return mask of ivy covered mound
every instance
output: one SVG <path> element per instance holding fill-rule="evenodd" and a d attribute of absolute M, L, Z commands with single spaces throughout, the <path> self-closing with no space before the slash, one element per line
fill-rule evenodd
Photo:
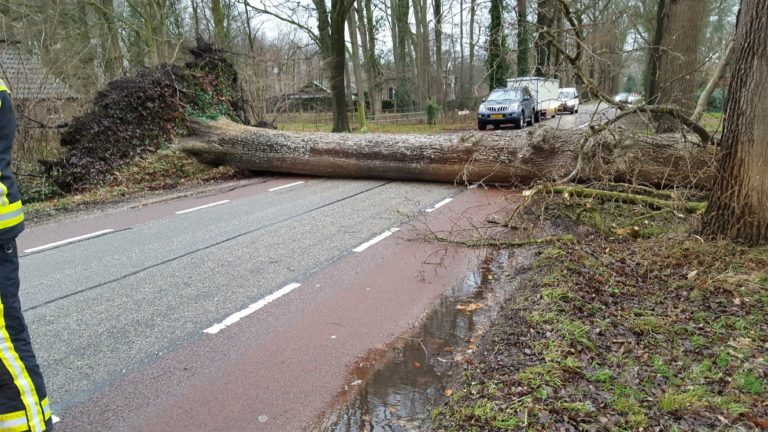
<path fill-rule="evenodd" d="M 75 119 L 61 137 L 61 145 L 66 151 L 59 160 L 47 163 L 47 169 L 60 189 L 66 193 L 102 184 L 118 169 L 140 156 L 155 152 L 178 137 L 189 135 L 191 119 L 200 118 L 210 119 L 225 116 L 237 121 L 242 121 L 241 110 L 242 103 L 237 91 L 237 74 L 233 65 L 227 61 L 221 53 L 208 44 L 200 44 L 190 51 L 192 58 L 184 67 L 164 64 L 143 71 L 132 77 L 124 77 L 111 82 L 96 95 L 90 111 Z"/>

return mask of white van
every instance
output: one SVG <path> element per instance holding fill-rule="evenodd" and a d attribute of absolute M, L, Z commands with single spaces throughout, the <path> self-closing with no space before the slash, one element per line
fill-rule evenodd
<path fill-rule="evenodd" d="M 558 97 L 559 101 L 557 111 L 560 112 L 568 112 L 572 114 L 579 112 L 579 106 L 580 102 L 577 90 L 574 88 L 561 88 Z"/>
<path fill-rule="evenodd" d="M 539 77 L 520 77 L 507 80 L 507 88 L 524 86 L 528 88 L 536 101 L 536 109 L 534 121 L 537 122 L 548 117 L 555 117 L 560 102 L 558 101 L 559 84 L 558 80 Z"/>

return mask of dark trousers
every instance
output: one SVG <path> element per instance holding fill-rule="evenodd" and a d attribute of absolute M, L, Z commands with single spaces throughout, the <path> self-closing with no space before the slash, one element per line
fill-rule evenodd
<path fill-rule="evenodd" d="M 20 432 L 29 431 L 34 432 L 51 430 L 51 413 L 43 378 L 33 350 L 27 327 L 23 316 L 19 299 L 19 263 L 15 240 L 0 242 L 0 359 L 2 360 L 0 368 L 0 432 Z"/>

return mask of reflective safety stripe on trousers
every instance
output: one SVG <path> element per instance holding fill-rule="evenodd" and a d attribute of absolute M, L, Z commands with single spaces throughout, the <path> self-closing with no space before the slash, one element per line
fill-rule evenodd
<path fill-rule="evenodd" d="M 29 430 L 26 412 L 22 410 L 12 413 L 0 414 L 0 431 L 5 432 L 25 432 Z M 40 403 L 44 413 L 44 420 L 47 421 L 51 418 L 51 414 L 48 397 L 47 397 Z"/>
<path fill-rule="evenodd" d="M 20 430 L 35 432 L 41 432 L 45 430 L 45 421 L 44 412 L 33 383 L 24 364 L 20 359 L 12 342 L 5 323 L 4 306 L 0 299 L 0 359 L 12 378 L 15 385 L 19 391 L 26 413 L 26 423 L 25 428 Z"/>

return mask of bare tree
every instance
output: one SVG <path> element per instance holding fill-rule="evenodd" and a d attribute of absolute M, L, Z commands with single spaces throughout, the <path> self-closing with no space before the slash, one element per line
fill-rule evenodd
<path fill-rule="evenodd" d="M 719 164 L 719 176 L 703 220 L 703 232 L 709 235 L 722 236 L 754 245 L 768 243 L 768 177 L 765 172 L 768 161 L 768 129 L 765 125 L 765 113 L 768 109 L 768 56 L 768 2 L 761 0 L 742 0 L 737 23 L 737 32 L 735 42 L 735 58 L 726 111 L 728 121 L 721 145 L 721 156 Z"/>

